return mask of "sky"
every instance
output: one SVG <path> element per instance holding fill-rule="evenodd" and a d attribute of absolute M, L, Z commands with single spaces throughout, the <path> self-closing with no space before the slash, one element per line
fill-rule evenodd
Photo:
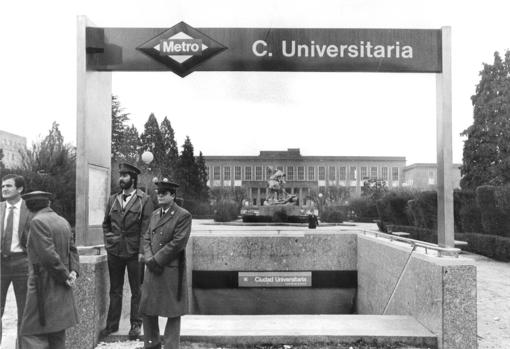
<path fill-rule="evenodd" d="M 171 27 L 182 20 L 194 27 L 302 28 L 401 28 L 438 29 L 443 26 L 452 26 L 453 162 L 462 162 L 463 139 L 459 134 L 473 122 L 471 99 L 484 63 L 492 63 L 495 50 L 501 53 L 510 48 L 508 21 L 509 1 L 386 1 L 382 0 L 320 1 L 229 1 L 38 1 L 4 1 L 0 8 L 0 37 L 2 44 L 1 84 L 3 93 L 0 129 L 27 137 L 28 145 L 46 135 L 53 121 L 57 121 L 66 141 L 74 145 L 76 140 L 76 15 L 85 15 L 98 27 Z M 113 73 L 113 94 L 117 95 L 131 122 L 141 131 L 150 113 L 154 113 L 160 122 L 167 115 L 175 131 L 177 144 L 182 145 L 186 136 L 190 137 L 196 152 L 202 151 L 204 155 L 258 155 L 260 150 L 284 150 L 288 148 L 301 148 L 301 155 L 378 156 L 405 156 L 408 164 L 420 162 L 436 162 L 436 80 L 435 74 L 370 73 L 194 72 L 183 79 L 171 72 Z"/>

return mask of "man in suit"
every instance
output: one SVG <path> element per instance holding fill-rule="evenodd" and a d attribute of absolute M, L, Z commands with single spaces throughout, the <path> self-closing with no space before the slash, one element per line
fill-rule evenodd
<path fill-rule="evenodd" d="M 179 349 L 180 323 L 181 316 L 187 312 L 187 292 L 185 274 L 185 248 L 189 238 L 191 230 L 192 218 L 190 213 L 177 205 L 175 201 L 177 184 L 165 180 L 157 182 L 157 197 L 160 208 L 154 211 L 151 218 L 149 227 L 144 233 L 144 255 L 147 268 L 143 285 L 140 309 L 143 318 L 144 338 L 144 348 L 161 348 L 160 334 L 158 323 L 158 316 L 168 317 L 164 334 L 163 344 L 165 349 Z"/>
<path fill-rule="evenodd" d="M 139 314 L 140 291 L 143 256 L 143 249 L 142 234 L 147 229 L 153 208 L 150 198 L 142 191 L 137 188 L 137 180 L 140 170 L 134 166 L 126 163 L 120 163 L 119 168 L 119 184 L 122 191 L 112 195 L 109 199 L 103 224 L 103 229 L 108 262 L 110 285 L 110 302 L 106 324 L 106 328 L 101 331 L 100 336 L 105 337 L 114 332 L 118 331 L 121 312 L 125 270 L 127 269 L 131 293 L 130 316 L 131 328 L 129 332 L 129 339 L 136 339 L 140 336 L 142 320 Z"/>
<path fill-rule="evenodd" d="M 79 258 L 77 250 L 74 244 L 70 224 L 49 207 L 52 194 L 40 191 L 35 191 L 22 196 L 28 208 L 34 215 L 31 221 L 27 244 L 29 272 L 27 298 L 21 325 L 21 349 L 28 349 L 38 348 L 43 349 L 65 349 L 65 330 L 78 323 L 78 316 L 72 288 L 79 273 Z"/>
<path fill-rule="evenodd" d="M 5 201 L 0 202 L 0 211 L 1 253 L 1 316 L 3 317 L 6 301 L 6 297 L 9 286 L 12 282 L 16 300 L 18 317 L 17 328 L 19 339 L 19 334 L 22 316 L 26 298 L 27 289 L 28 267 L 27 254 L 26 250 L 27 238 L 31 216 L 21 195 L 25 186 L 25 182 L 22 176 L 12 174 L 8 174 L 2 178 L 2 197 Z M 0 320 L 0 343 L 2 333 Z"/>

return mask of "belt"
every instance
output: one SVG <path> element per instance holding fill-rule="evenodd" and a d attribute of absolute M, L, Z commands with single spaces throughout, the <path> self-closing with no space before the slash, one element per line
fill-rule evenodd
<path fill-rule="evenodd" d="M 1 255 L 2 259 L 14 258 L 27 257 L 27 253 L 25 252 L 11 252 L 7 255 L 8 254 L 3 254 Z"/>

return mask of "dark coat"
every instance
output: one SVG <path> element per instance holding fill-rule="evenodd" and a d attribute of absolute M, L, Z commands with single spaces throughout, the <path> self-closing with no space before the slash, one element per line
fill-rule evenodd
<path fill-rule="evenodd" d="M 187 296 L 185 256 L 185 248 L 189 238 L 191 230 L 192 218 L 190 213 L 174 203 L 169 209 L 164 216 L 160 218 L 161 209 L 154 210 L 149 227 L 144 235 L 144 255 L 146 262 L 153 258 L 164 270 L 161 275 L 155 275 L 146 268 L 142 291 L 140 309 L 141 314 L 154 316 L 175 317 L 183 315 L 187 312 Z"/>
<path fill-rule="evenodd" d="M 22 321 L 21 330 L 22 335 L 30 335 L 57 332 L 73 326 L 78 323 L 78 317 L 72 289 L 65 283 L 69 276 L 69 272 L 73 270 L 79 273 L 79 256 L 73 241 L 71 228 L 68 222 L 49 208 L 45 208 L 36 213 L 30 224 L 27 247 L 29 267 L 27 298 Z M 42 327 L 39 321 L 38 300 L 34 270 L 34 263 L 40 266 L 40 277 L 43 292 L 42 296 L 46 321 L 46 325 Z"/>
<path fill-rule="evenodd" d="M 143 252 L 143 239 L 141 238 L 148 226 L 153 209 L 152 203 L 149 197 L 142 191 L 138 189 L 132 195 L 124 210 L 122 207 L 122 193 L 118 193 L 110 196 L 106 209 L 106 213 L 103 223 L 103 228 L 105 247 L 108 253 L 112 254 L 119 257 L 131 257 Z"/>
<path fill-rule="evenodd" d="M 24 200 L 21 200 L 20 212 L 20 216 L 18 230 L 18 236 L 22 250 L 26 252 L 27 240 L 28 233 L 31 219 L 32 215 L 27 208 Z M 0 203 L 0 230 L 2 238 L 4 234 L 4 224 L 3 224 L 5 217 L 7 204 L 5 200 Z"/>

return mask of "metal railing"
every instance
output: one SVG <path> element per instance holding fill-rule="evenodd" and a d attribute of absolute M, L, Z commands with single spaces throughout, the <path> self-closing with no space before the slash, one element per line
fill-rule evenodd
<path fill-rule="evenodd" d="M 371 234 L 376 237 L 380 237 L 385 238 L 391 241 L 397 241 L 405 243 L 409 245 L 414 249 L 417 247 L 422 247 L 427 255 L 429 250 L 437 251 L 437 256 L 441 257 L 443 256 L 454 257 L 458 257 L 461 251 L 459 248 L 440 247 L 436 244 L 426 242 L 409 238 L 407 238 L 378 231 L 366 230 L 362 230 L 364 235 Z"/>

